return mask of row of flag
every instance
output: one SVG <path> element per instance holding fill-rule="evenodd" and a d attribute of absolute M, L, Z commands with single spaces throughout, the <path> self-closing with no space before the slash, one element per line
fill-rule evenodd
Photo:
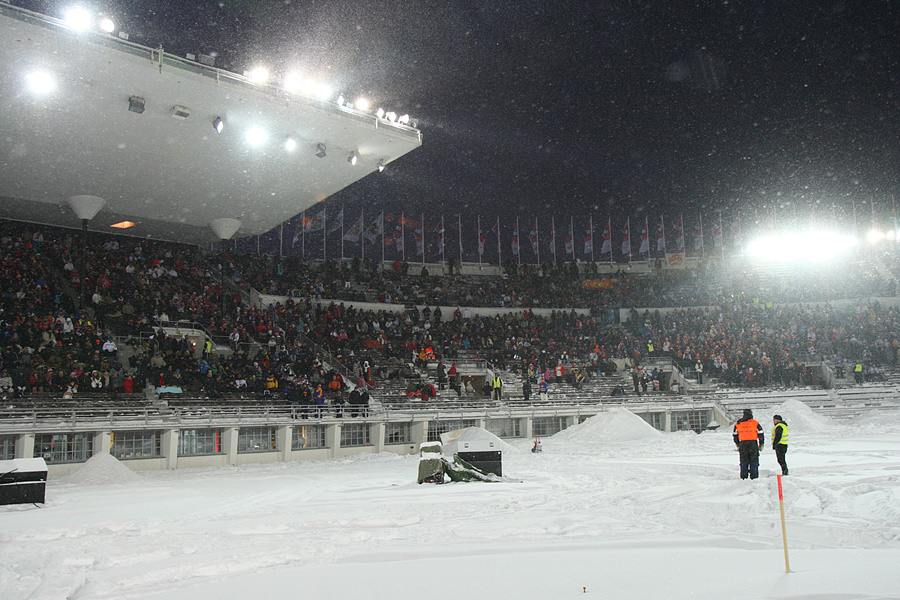
<path fill-rule="evenodd" d="M 652 222 L 646 216 L 634 226 L 629 216 L 620 228 L 614 228 L 611 217 L 602 224 L 601 243 L 595 254 L 594 238 L 595 232 L 593 217 L 589 218 L 586 226 L 576 226 L 574 218 L 560 224 L 564 254 L 574 258 L 578 254 L 602 259 L 606 254 L 612 261 L 614 248 L 624 257 L 630 259 L 635 253 L 647 259 L 652 249 L 658 253 L 685 252 L 688 244 L 684 218 L 680 214 L 667 230 L 664 216 Z M 343 210 L 326 224 L 326 213 L 324 209 L 310 214 L 302 213 L 295 224 L 292 245 L 305 244 L 307 234 L 324 231 L 329 235 L 340 233 L 341 242 L 360 243 L 363 239 L 371 244 L 390 247 L 405 256 L 407 232 L 411 231 L 415 246 L 415 255 L 424 257 L 426 234 L 432 240 L 436 239 L 437 250 L 443 259 L 445 251 L 445 220 L 443 216 L 428 228 L 424 215 L 418 219 L 407 216 L 381 212 L 367 221 L 363 212 L 350 223 L 345 223 Z M 556 218 L 552 217 L 548 221 L 534 218 L 522 223 L 518 217 L 512 224 L 508 242 L 511 255 L 520 259 L 523 248 L 530 248 L 530 252 L 540 262 L 541 245 L 539 235 L 542 228 L 549 231 L 549 240 L 543 245 L 549 252 L 550 258 L 557 259 L 558 237 Z M 479 261 L 485 254 L 487 248 L 495 243 L 497 255 L 502 258 L 504 245 L 500 217 L 492 224 L 483 224 L 479 215 L 475 228 Z M 705 232 L 702 215 L 698 215 L 689 232 L 690 245 L 695 252 L 705 251 L 705 237 L 710 235 L 709 231 Z M 710 222 L 712 248 L 724 251 L 723 219 L 720 213 Z M 739 213 L 731 221 L 730 247 L 740 248 L 742 244 L 741 219 Z M 458 256 L 463 256 L 463 225 L 461 216 L 457 215 L 456 222 L 451 224 L 457 232 Z M 633 244 L 633 233 L 639 234 L 636 253 Z"/>

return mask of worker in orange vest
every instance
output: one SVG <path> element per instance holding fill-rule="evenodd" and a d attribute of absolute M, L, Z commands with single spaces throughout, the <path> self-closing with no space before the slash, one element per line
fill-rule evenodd
<path fill-rule="evenodd" d="M 740 457 L 740 475 L 741 479 L 756 479 L 759 475 L 759 453 L 764 447 L 764 433 L 760 424 L 753 417 L 751 409 L 744 409 L 742 418 L 735 423 L 733 431 L 733 440 L 739 451 Z"/>

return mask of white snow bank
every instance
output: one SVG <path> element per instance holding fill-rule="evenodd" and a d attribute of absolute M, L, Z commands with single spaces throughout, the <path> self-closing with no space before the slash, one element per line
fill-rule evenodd
<path fill-rule="evenodd" d="M 553 439 L 589 444 L 593 442 L 628 441 L 651 439 L 657 439 L 663 435 L 640 417 L 624 408 L 616 407 L 598 414 L 577 425 L 568 428 L 554 435 Z"/>
<path fill-rule="evenodd" d="M 142 479 L 139 475 L 122 464 L 119 460 L 107 453 L 100 453 L 88 459 L 80 469 L 61 479 L 67 483 L 95 485 L 132 482 Z"/>

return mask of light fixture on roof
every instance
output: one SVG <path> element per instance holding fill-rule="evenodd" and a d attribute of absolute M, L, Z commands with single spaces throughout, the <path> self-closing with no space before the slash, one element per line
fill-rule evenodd
<path fill-rule="evenodd" d="M 190 108 L 180 105 L 175 105 L 172 109 L 172 114 L 173 118 L 184 120 L 190 116 Z"/>
<path fill-rule="evenodd" d="M 135 226 L 136 223 L 126 220 L 110 225 L 111 228 L 127 229 Z"/>
<path fill-rule="evenodd" d="M 378 161 L 377 168 L 379 172 L 383 172 L 385 168 L 385 164 L 383 159 L 382 159 Z"/>
<path fill-rule="evenodd" d="M 345 100 L 342 94 L 339 94 L 336 100 L 336 102 L 339 106 L 343 106 L 345 102 Z"/>
<path fill-rule="evenodd" d="M 361 111 L 366 111 L 369 107 L 369 103 L 367 99 L 363 98 L 358 98 L 355 103 L 356 108 Z"/>
<path fill-rule="evenodd" d="M 348 161 L 350 164 L 355 166 L 357 162 L 358 158 L 358 157 L 355 151 L 351 151 L 348 157 Z"/>
<path fill-rule="evenodd" d="M 99 25 L 101 30 L 107 33 L 112 33 L 115 29 L 115 25 L 113 21 L 109 17 L 105 17 L 101 19 Z"/>
<path fill-rule="evenodd" d="M 397 116 L 395 112 L 391 111 L 385 114 L 385 118 L 392 123 L 397 121 Z"/>
<path fill-rule="evenodd" d="M 379 107 L 376 112 L 376 116 L 379 118 L 384 118 L 385 114 L 385 112 L 383 108 Z"/>
<path fill-rule="evenodd" d="M 408 114 L 404 114 L 398 118 L 398 123 L 406 125 L 408 125 L 410 121 L 410 118 Z"/>
<path fill-rule="evenodd" d="M 217 133 L 221 133 L 224 127 L 224 123 L 222 119 L 220 117 L 216 117 L 213 122 L 214 129 L 215 129 Z"/>
<path fill-rule="evenodd" d="M 292 137 L 287 137 L 284 144 L 286 150 L 290 152 L 294 151 L 296 149 L 297 143 Z"/>
<path fill-rule="evenodd" d="M 315 92 L 317 97 L 321 100 L 327 100 L 332 95 L 332 91 L 331 87 L 326 84 L 319 84 L 316 88 Z"/>
<path fill-rule="evenodd" d="M 64 19 L 65 23 L 72 29 L 78 31 L 84 31 L 91 26 L 92 18 L 89 12 L 81 8 L 72 8 L 66 12 Z"/>
<path fill-rule="evenodd" d="M 316 147 L 316 151 L 315 155 L 320 158 L 322 158 L 326 157 L 327 153 L 326 152 L 326 147 L 324 143 L 318 143 Z"/>
<path fill-rule="evenodd" d="M 245 136 L 247 141 L 250 145 L 255 147 L 264 144 L 268 138 L 268 134 L 261 128 L 257 126 L 254 126 L 247 130 Z"/>
<path fill-rule="evenodd" d="M 130 96 L 128 110 L 135 113 L 140 114 L 144 113 L 145 107 L 145 99 L 142 97 L 134 96 Z"/>

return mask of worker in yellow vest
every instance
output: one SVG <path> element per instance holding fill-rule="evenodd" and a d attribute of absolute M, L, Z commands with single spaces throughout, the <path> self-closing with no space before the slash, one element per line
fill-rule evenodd
<path fill-rule="evenodd" d="M 772 433 L 772 446 L 776 455 L 777 461 L 781 467 L 783 475 L 788 475 L 788 469 L 785 456 L 787 451 L 788 443 L 788 437 L 789 433 L 788 424 L 783 420 L 781 415 L 775 414 L 773 417 L 774 427 Z"/>

